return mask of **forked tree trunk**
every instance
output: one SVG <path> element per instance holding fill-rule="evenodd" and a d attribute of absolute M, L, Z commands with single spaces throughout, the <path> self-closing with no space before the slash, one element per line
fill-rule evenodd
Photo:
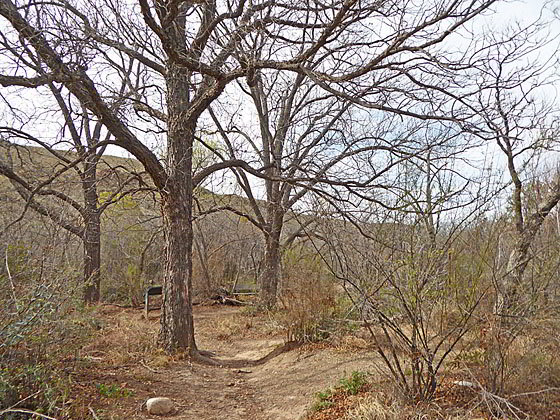
<path fill-rule="evenodd" d="M 525 220 L 519 216 L 517 221 L 516 238 L 513 249 L 508 260 L 507 273 L 502 283 L 498 298 L 499 312 L 508 315 L 520 315 L 519 311 L 523 309 L 524 303 L 521 294 L 524 283 L 523 277 L 531 257 L 530 252 L 530 248 L 535 238 L 539 232 L 547 216 L 556 206 L 560 200 L 560 186 L 558 183 L 540 204 L 536 211 L 530 214 Z"/>
<path fill-rule="evenodd" d="M 500 299 L 501 312 L 509 315 L 513 315 L 519 310 L 519 306 L 524 302 L 521 302 L 520 289 L 523 284 L 523 276 L 529 261 L 529 247 L 530 243 L 524 243 L 521 241 L 517 242 L 509 257 L 507 267 L 507 273 L 504 279 Z"/>

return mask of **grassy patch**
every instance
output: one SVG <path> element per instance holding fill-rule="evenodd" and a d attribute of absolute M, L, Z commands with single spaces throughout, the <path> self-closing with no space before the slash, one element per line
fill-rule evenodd
<path fill-rule="evenodd" d="M 345 392 L 351 395 L 356 395 L 367 383 L 367 373 L 359 371 L 353 371 L 350 377 L 341 379 L 339 388 Z"/>
<path fill-rule="evenodd" d="M 368 382 L 367 379 L 368 374 L 365 372 L 355 371 L 348 377 L 344 377 L 339 380 L 339 384 L 335 387 L 316 393 L 316 400 L 312 406 L 311 410 L 315 412 L 325 410 L 332 407 L 335 403 L 335 400 L 342 395 L 356 395 L 365 388 Z"/>
<path fill-rule="evenodd" d="M 101 395 L 108 398 L 125 398 L 129 397 L 133 395 L 133 391 L 129 389 L 113 384 L 109 385 L 103 384 L 98 384 L 97 387 Z"/>
<path fill-rule="evenodd" d="M 315 394 L 317 400 L 314 403 L 312 407 L 312 411 L 321 411 L 331 407 L 334 403 L 332 399 L 333 395 L 333 391 L 331 389 L 327 389 L 327 390 L 319 392 Z"/>

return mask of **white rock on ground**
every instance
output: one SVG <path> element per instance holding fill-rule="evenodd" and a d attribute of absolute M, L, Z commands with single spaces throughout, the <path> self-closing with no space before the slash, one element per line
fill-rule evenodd
<path fill-rule="evenodd" d="M 471 382 L 467 381 L 454 381 L 453 383 L 456 385 L 466 387 L 471 387 L 471 388 L 475 387 L 475 384 Z"/>
<path fill-rule="evenodd" d="M 149 414 L 156 415 L 165 415 L 170 413 L 174 410 L 174 406 L 172 401 L 168 398 L 164 397 L 157 397 L 155 398 L 151 398 L 146 401 L 146 407 Z"/>

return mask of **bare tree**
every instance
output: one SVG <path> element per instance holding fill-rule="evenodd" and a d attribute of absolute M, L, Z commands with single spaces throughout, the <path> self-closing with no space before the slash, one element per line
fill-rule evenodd
<path fill-rule="evenodd" d="M 8 160 L 0 166 L 1 173 L 9 178 L 21 198 L 27 202 L 26 209 L 31 208 L 61 225 L 64 229 L 80 238 L 83 244 L 84 260 L 84 298 L 87 303 L 96 302 L 100 299 L 101 233 L 101 216 L 105 209 L 122 197 L 133 192 L 130 186 L 132 179 L 143 182 L 138 173 L 129 178 L 125 173 L 135 168 L 110 168 L 109 162 L 103 162 L 108 168 L 99 180 L 98 171 L 101 159 L 111 139 L 111 135 L 82 102 L 77 101 L 59 84 L 49 77 L 40 55 L 32 49 L 22 46 L 16 52 L 14 44 L 5 36 L 0 44 L 5 51 L 9 51 L 29 69 L 39 75 L 42 100 L 31 101 L 28 107 L 20 107 L 16 100 L 9 103 L 14 112 L 10 119 L 11 125 L 0 127 L 4 140 L 12 140 L 16 142 L 23 142 L 43 148 L 54 161 L 50 168 L 44 168 L 45 172 L 52 172 L 45 175 L 17 170 L 12 163 L 13 150 L 7 153 Z M 68 171 L 75 172 L 79 178 L 82 195 L 81 200 L 69 187 L 53 186 L 53 182 L 57 182 L 67 176 Z M 123 79 L 116 87 L 108 104 L 115 112 L 119 112 L 128 86 Z M 68 41 L 67 47 L 81 65 L 86 65 L 88 52 L 81 50 L 82 41 L 75 39 Z M 101 203 L 99 199 L 99 183 L 109 177 L 114 183 L 114 190 Z M 36 127 L 34 116 L 42 113 L 55 115 L 52 126 L 47 129 Z M 124 74 L 130 74 L 135 60 L 126 61 L 121 60 Z M 38 29 L 47 29 L 49 22 L 38 14 L 36 20 Z M 18 83 L 4 79 L 1 84 L 8 87 L 19 87 L 13 93 L 22 93 Z M 51 204 L 49 200 L 68 207 L 70 214 Z M 41 162 L 19 162 L 19 166 L 26 165 L 41 165 Z M 75 153 L 67 153 L 62 150 L 71 150 Z M 41 201 L 41 197 L 50 199 Z"/>
<path fill-rule="evenodd" d="M 226 121 L 227 126 L 220 121 L 218 109 L 210 109 L 210 114 L 225 145 L 224 150 L 215 152 L 223 155 L 222 159 L 241 159 L 256 163 L 264 168 L 264 185 L 256 185 L 255 180 L 241 169 L 233 169 L 236 181 L 248 202 L 244 206 L 230 205 L 220 207 L 243 217 L 259 229 L 264 235 L 265 250 L 259 280 L 261 305 L 268 309 L 276 304 L 281 268 L 282 249 L 290 244 L 314 223 L 315 218 L 297 215 L 296 207 L 310 191 L 322 184 L 351 183 L 358 178 L 343 177 L 335 168 L 345 165 L 350 166 L 363 155 L 398 147 L 397 143 L 390 145 L 373 132 L 364 128 L 364 116 L 352 115 L 352 104 L 338 99 L 335 95 L 322 92 L 303 74 L 284 74 L 258 71 L 252 86 L 239 86 L 252 100 L 259 123 L 258 129 L 251 131 L 251 127 L 239 128 L 235 120 Z M 265 200 L 259 200 L 263 189 Z M 286 225 L 290 228 L 285 235 Z"/>
<path fill-rule="evenodd" d="M 426 118 L 433 110 L 418 105 L 417 98 L 425 89 L 426 80 L 419 76 L 433 75 L 436 68 L 453 69 L 454 63 L 432 59 L 439 45 L 476 16 L 488 10 L 498 0 L 459 0 L 451 2 L 439 0 L 411 8 L 408 1 L 349 0 L 324 3 L 311 1 L 301 5 L 281 2 L 211 1 L 139 0 L 137 4 L 48 2 L 42 3 L 1 0 L 0 14 L 9 25 L 1 31 L 12 47 L 4 50 L 16 65 L 4 69 L 0 81 L 4 85 L 17 85 L 33 88 L 51 81 L 62 87 L 88 108 L 110 132 L 114 143 L 128 151 L 142 163 L 161 194 L 166 246 L 165 294 L 162 315 L 161 342 L 167 350 L 188 349 L 192 356 L 199 356 L 195 342 L 191 306 L 192 260 L 192 188 L 216 170 L 238 167 L 260 177 L 266 177 L 266 168 L 253 168 L 245 161 L 236 159 L 220 162 L 192 174 L 192 154 L 198 126 L 207 108 L 224 93 L 227 86 L 242 77 L 253 85 L 256 70 L 269 69 L 285 72 L 304 73 L 323 88 L 343 97 L 354 95 L 364 106 Z M 138 108 L 151 117 L 165 121 L 166 161 L 164 165 L 141 139 L 147 129 L 128 120 L 128 115 L 117 112 L 108 103 L 112 78 L 105 71 L 113 57 L 123 55 L 137 60 L 142 69 L 134 74 L 147 82 L 135 99 Z M 41 74 L 30 71 L 20 59 L 23 49 L 30 49 L 38 56 L 45 71 Z M 255 57 L 248 39 L 254 33 L 263 33 L 264 48 L 271 52 L 267 57 Z M 317 69 L 312 66 L 312 57 L 328 56 Z M 376 19 L 383 25 L 379 33 L 370 23 Z M 414 81 L 415 89 L 403 88 L 404 81 Z M 401 106 L 402 94 L 411 99 L 408 106 Z M 49 24 L 36 25 L 37 19 L 46 19 Z M 429 69 L 422 67 L 427 61 L 436 64 Z M 82 45 L 79 50 L 72 48 L 78 40 Z M 157 87 L 162 81 L 165 85 L 164 93 Z M 376 73 L 381 66 L 389 71 Z M 426 104 L 429 94 L 419 101 Z"/>
<path fill-rule="evenodd" d="M 197 197 L 197 217 L 194 224 L 195 233 L 194 238 L 195 255 L 194 272 L 194 278 L 200 280 L 195 285 L 197 292 L 201 292 L 209 296 L 224 293 L 224 289 L 228 292 L 234 293 L 240 289 L 254 289 L 253 284 L 256 276 L 258 276 L 261 250 L 262 246 L 258 232 L 246 218 L 220 211 L 221 207 L 215 205 L 214 200 L 221 199 L 216 197 L 207 198 L 209 210 L 203 210 L 201 197 Z M 220 197 L 225 201 L 230 197 Z"/>
<path fill-rule="evenodd" d="M 100 139 L 102 132 L 100 123 L 96 123 L 90 132 L 88 117 L 84 115 L 80 130 L 86 134 L 80 134 L 65 103 L 61 102 L 64 111 L 68 112 L 67 126 L 70 133 L 75 153 L 59 149 L 52 145 L 24 131 L 7 127 L 0 128 L 4 138 L 2 146 L 5 150 L 4 158 L 0 158 L 0 174 L 9 179 L 15 190 L 24 203 L 23 213 L 13 220 L 12 224 L 22 219 L 29 208 L 46 217 L 80 239 L 83 245 L 83 282 L 85 303 L 99 302 L 100 294 L 101 242 L 101 216 L 106 209 L 123 197 L 136 191 L 143 183 L 140 174 L 130 175 L 134 168 L 116 168 L 107 163 L 102 176 L 98 176 L 98 169 L 102 164 L 101 159 L 107 143 Z M 48 158 L 31 150 L 26 150 L 16 143 L 23 141 L 37 145 L 46 151 Z M 110 182 L 112 190 L 101 203 L 98 194 L 99 182 Z M 69 171 L 77 174 L 82 194 L 81 200 L 75 192 L 71 180 L 68 176 Z M 133 179 L 139 181 L 140 185 L 132 186 Z M 7 140 L 15 140 L 16 144 Z"/>
<path fill-rule="evenodd" d="M 503 44 L 500 50 L 488 57 L 488 64 L 482 69 L 484 82 L 474 106 L 479 110 L 477 116 L 481 120 L 475 133 L 481 138 L 494 143 L 496 152 L 502 156 L 508 179 L 512 187 L 511 198 L 511 218 L 515 227 L 506 271 L 497 285 L 498 299 L 497 308 L 505 317 L 522 315 L 529 307 L 527 302 L 522 302 L 522 294 L 524 273 L 532 257 L 531 247 L 545 220 L 560 201 L 560 179 L 557 168 L 549 178 L 553 181 L 547 185 L 533 184 L 539 177 L 537 172 L 551 165 L 545 161 L 558 152 L 559 138 L 559 110 L 552 98 L 546 98 L 545 90 L 556 82 L 556 64 L 551 60 L 542 62 L 542 57 L 537 58 L 537 53 L 543 45 L 550 44 L 550 40 L 543 37 L 538 38 L 534 36 L 539 27 L 517 28 L 514 43 Z M 528 207 L 523 204 L 530 188 L 535 185 L 538 190 L 534 197 L 534 204 Z"/>
<path fill-rule="evenodd" d="M 351 213 L 334 203 L 345 220 L 324 220 L 322 229 L 313 241 L 334 275 L 341 283 L 370 334 L 376 350 L 387 368 L 388 373 L 405 397 L 411 400 L 429 400 L 433 398 L 443 364 L 473 325 L 473 316 L 485 293 L 484 288 L 477 286 L 483 274 L 476 270 L 465 270 L 459 263 L 459 245 L 468 226 L 482 213 L 487 200 L 478 197 L 474 201 L 470 189 L 477 179 L 466 179 L 458 170 L 466 165 L 460 158 L 454 159 L 454 152 L 462 148 L 445 143 L 440 147 L 434 146 L 428 150 L 403 162 L 393 185 L 382 199 Z M 427 130 L 425 135 L 434 134 L 433 130 Z M 443 130 L 442 137 L 451 135 Z"/>
<path fill-rule="evenodd" d="M 299 218 L 300 227 L 292 227 L 290 234 L 283 234 L 286 225 L 310 190 L 340 187 L 362 194 L 373 186 L 383 190 L 383 179 L 398 163 L 428 149 L 430 145 L 419 146 L 411 137 L 421 125 L 413 120 L 439 120 L 450 123 L 462 122 L 472 111 L 462 104 L 462 98 L 473 94 L 473 86 L 456 71 L 460 63 L 469 61 L 468 54 L 458 56 L 455 60 L 444 56 L 442 51 L 405 57 L 415 51 L 408 43 L 418 41 L 425 49 L 441 43 L 447 36 L 436 37 L 426 44 L 414 38 L 420 21 L 428 27 L 451 17 L 453 6 L 446 8 L 442 2 L 431 17 L 422 10 L 418 16 L 411 16 L 406 7 L 399 7 L 396 2 L 388 2 L 369 9 L 367 19 L 388 27 L 387 35 L 372 40 L 371 44 L 378 55 L 366 68 L 351 59 L 340 59 L 351 48 L 361 52 L 362 40 L 343 33 L 335 43 L 337 52 L 317 50 L 307 56 L 303 72 L 285 73 L 255 68 L 245 82 L 239 81 L 238 88 L 251 98 L 259 128 L 248 127 L 230 106 L 211 106 L 209 113 L 225 146 L 218 154 L 222 159 L 239 159 L 260 164 L 266 177 L 262 186 L 240 168 L 234 168 L 235 179 L 250 204 L 242 208 L 222 207 L 248 218 L 263 234 L 265 245 L 263 269 L 259 278 L 261 306 L 274 307 L 281 273 L 281 250 L 312 224 L 314 218 Z M 241 64 L 269 60 L 273 54 L 268 43 L 270 33 L 257 32 L 246 37 L 247 48 L 235 53 Z M 459 14 L 456 29 L 489 6 L 473 3 Z M 462 66 L 466 75 L 473 64 Z M 479 51 L 476 47 L 472 53 L 473 58 Z M 403 23 L 411 17 L 412 23 Z M 304 41 L 299 48 L 304 51 Z"/>

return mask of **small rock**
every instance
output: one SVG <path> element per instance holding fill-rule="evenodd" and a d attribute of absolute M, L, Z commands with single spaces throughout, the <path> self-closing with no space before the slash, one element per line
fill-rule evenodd
<path fill-rule="evenodd" d="M 454 381 L 453 383 L 456 385 L 466 387 L 471 387 L 471 388 L 475 386 L 472 382 L 466 381 Z"/>
<path fill-rule="evenodd" d="M 174 410 L 174 406 L 172 401 L 168 398 L 164 397 L 158 397 L 156 398 L 151 398 L 146 401 L 146 405 L 148 413 L 154 415 L 165 415 L 170 413 Z"/>

